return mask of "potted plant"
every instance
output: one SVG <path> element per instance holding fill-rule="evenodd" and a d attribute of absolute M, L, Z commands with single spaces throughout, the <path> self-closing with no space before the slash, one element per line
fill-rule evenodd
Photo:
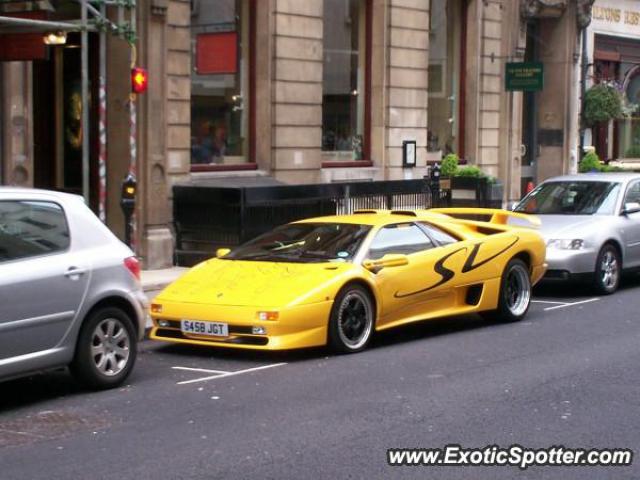
<path fill-rule="evenodd" d="M 442 160 L 441 171 L 441 176 L 450 178 L 451 182 L 452 198 L 453 202 L 461 206 L 465 205 L 491 207 L 500 207 L 502 203 L 503 193 L 503 186 L 496 178 L 487 176 L 479 167 L 472 165 L 459 166 L 459 159 L 457 155 L 453 154 L 449 154 Z"/>

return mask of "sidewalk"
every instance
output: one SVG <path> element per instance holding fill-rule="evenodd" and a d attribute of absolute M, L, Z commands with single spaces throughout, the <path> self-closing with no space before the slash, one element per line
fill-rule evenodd
<path fill-rule="evenodd" d="M 174 281 L 189 269 L 185 267 L 175 267 L 158 270 L 143 270 L 141 273 L 141 282 L 145 293 L 153 292 L 157 292 L 161 290 L 170 283 Z"/>

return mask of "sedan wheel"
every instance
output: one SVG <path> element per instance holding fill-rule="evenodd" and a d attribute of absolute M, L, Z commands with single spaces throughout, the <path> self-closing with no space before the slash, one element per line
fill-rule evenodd
<path fill-rule="evenodd" d="M 126 313 L 117 308 L 103 308 L 92 313 L 84 323 L 79 336 L 74 359 L 70 367 L 75 376 L 82 382 L 91 387 L 99 389 L 115 387 L 119 385 L 128 377 L 135 362 L 137 350 L 137 340 L 132 321 Z"/>
<path fill-rule="evenodd" d="M 615 292 L 619 286 L 621 273 L 621 261 L 617 249 L 613 246 L 607 243 L 601 250 L 597 258 L 594 285 L 597 292 L 601 294 L 610 294 Z"/>
<path fill-rule="evenodd" d="M 329 345 L 341 353 L 352 353 L 364 349 L 370 340 L 374 323 L 374 305 L 368 292 L 360 286 L 355 285 L 347 287 L 337 296 L 333 306 L 329 325 Z"/>

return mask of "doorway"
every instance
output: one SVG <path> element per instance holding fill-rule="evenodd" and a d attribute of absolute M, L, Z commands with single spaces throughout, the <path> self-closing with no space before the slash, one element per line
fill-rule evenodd
<path fill-rule="evenodd" d="M 81 62 L 80 33 L 69 33 L 66 45 L 51 48 L 49 60 L 33 61 L 33 105 L 34 187 L 63 191 L 82 195 L 83 166 L 82 161 L 82 142 L 84 133 L 82 129 Z M 95 209 L 97 205 L 98 123 L 97 113 L 98 109 L 98 37 L 94 34 L 89 34 L 89 144 L 90 192 L 90 206 Z"/>

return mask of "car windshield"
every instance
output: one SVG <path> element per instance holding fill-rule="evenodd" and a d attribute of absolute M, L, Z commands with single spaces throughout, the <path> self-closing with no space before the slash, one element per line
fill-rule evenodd
<path fill-rule="evenodd" d="M 239 260 L 274 261 L 306 263 L 334 261 L 345 262 L 352 260 L 371 227 L 366 225 L 334 223 L 293 223 L 279 227 L 244 244 L 223 257 L 224 259 Z"/>
<path fill-rule="evenodd" d="M 555 181 L 542 184 L 527 196 L 515 207 L 513 211 L 534 214 L 579 215 L 610 215 L 614 213 L 615 205 L 620 189 L 620 184 L 613 182 L 581 181 Z"/>

